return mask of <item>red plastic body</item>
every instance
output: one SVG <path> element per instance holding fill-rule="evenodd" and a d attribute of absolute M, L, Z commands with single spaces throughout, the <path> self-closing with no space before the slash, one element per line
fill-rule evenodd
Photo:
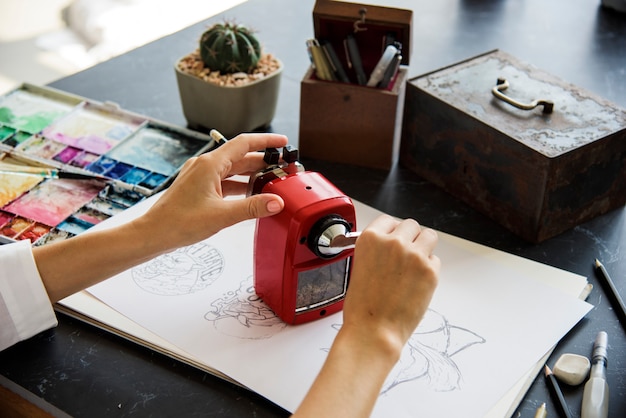
<path fill-rule="evenodd" d="M 284 210 L 279 214 L 257 220 L 254 245 L 254 281 L 255 291 L 274 312 L 286 323 L 297 324 L 312 321 L 341 310 L 349 278 L 353 250 L 346 250 L 332 258 L 320 258 L 308 247 L 307 241 L 311 228 L 319 219 L 332 214 L 340 215 L 352 226 L 351 231 L 356 229 L 356 216 L 354 206 L 350 199 L 319 173 L 303 171 L 291 174 L 268 183 L 263 187 L 262 192 L 279 194 L 285 202 Z M 324 296 L 325 274 L 317 272 L 340 271 L 345 270 L 344 290 L 342 294 L 336 294 L 336 279 L 332 281 L 334 286 L 328 286 L 331 290 Z M 316 277 L 315 286 L 321 288 L 321 292 L 298 293 L 298 281 L 305 275 Z M 302 294 L 309 301 L 302 307 Z M 302 279 L 302 283 L 312 281 Z"/>

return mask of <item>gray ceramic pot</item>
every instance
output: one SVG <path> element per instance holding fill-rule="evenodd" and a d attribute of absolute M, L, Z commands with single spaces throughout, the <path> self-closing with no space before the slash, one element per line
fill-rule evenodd
<path fill-rule="evenodd" d="M 175 68 L 178 86 L 184 115 L 191 129 L 216 129 L 229 138 L 241 133 L 262 129 L 269 126 L 274 116 L 277 104 L 283 64 L 279 61 L 280 66 L 278 70 L 266 77 L 242 86 L 233 87 L 220 86 L 202 80 L 192 75 L 180 71 L 177 64 Z"/>

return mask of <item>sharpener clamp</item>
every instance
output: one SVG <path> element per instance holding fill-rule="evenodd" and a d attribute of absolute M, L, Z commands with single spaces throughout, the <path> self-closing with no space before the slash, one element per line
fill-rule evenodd
<path fill-rule="evenodd" d="M 305 171 L 304 167 L 299 161 L 299 154 L 298 149 L 290 145 L 283 147 L 283 164 L 280 163 L 280 152 L 275 148 L 266 148 L 264 156 L 264 160 L 268 167 L 252 175 L 248 184 L 247 196 L 261 193 L 264 186 L 272 181 L 285 177 L 290 174 Z"/>

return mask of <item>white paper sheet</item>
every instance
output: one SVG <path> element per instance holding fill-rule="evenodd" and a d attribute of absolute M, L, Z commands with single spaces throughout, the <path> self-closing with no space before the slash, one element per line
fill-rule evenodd
<path fill-rule="evenodd" d="M 534 271 L 549 271 L 532 267 L 537 264 L 520 258 L 502 256 L 501 252 L 441 234 L 437 252 L 443 263 L 440 283 L 429 312 L 406 347 L 400 362 L 390 374 L 377 403 L 373 416 L 483 417 L 511 390 L 564 334 L 588 312 L 590 305 L 549 285 L 532 277 Z M 90 293 L 142 326 L 208 365 L 291 411 L 297 407 L 319 370 L 341 322 L 341 313 L 308 324 L 288 326 L 277 320 L 252 291 L 252 255 L 254 220 L 233 226 L 204 242 L 162 257 L 130 270 L 89 289 Z M 151 198 L 98 227 L 122 223 L 146 209 L 156 198 Z M 364 226 L 380 212 L 357 203 L 359 227 Z"/>

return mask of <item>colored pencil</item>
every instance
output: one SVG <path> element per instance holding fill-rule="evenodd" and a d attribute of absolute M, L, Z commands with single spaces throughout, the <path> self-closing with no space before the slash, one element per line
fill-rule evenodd
<path fill-rule="evenodd" d="M 556 406 L 560 416 L 563 418 L 571 418 L 571 414 L 567 405 L 564 398 L 557 381 L 550 368 L 545 364 L 544 373 L 545 371 L 546 382 L 552 398 Z"/>
<path fill-rule="evenodd" d="M 534 418 L 546 418 L 547 416 L 547 411 L 545 401 L 537 410 L 535 414 Z"/>
<path fill-rule="evenodd" d="M 597 275 L 601 282 L 616 314 L 623 328 L 626 329 L 626 306 L 603 264 L 597 259 L 595 259 L 595 266 Z"/>

